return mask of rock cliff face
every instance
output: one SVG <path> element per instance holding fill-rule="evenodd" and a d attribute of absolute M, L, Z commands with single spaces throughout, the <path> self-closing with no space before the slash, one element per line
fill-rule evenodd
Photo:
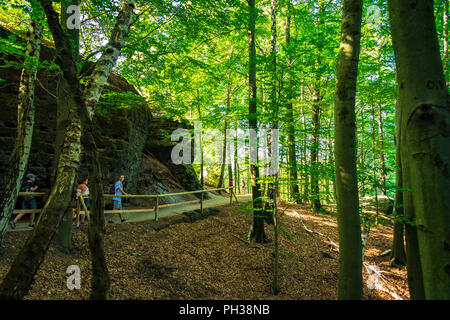
<path fill-rule="evenodd" d="M 175 143 L 170 141 L 170 134 L 175 129 L 186 125 L 161 117 L 153 117 L 150 109 L 132 86 L 118 74 L 112 73 L 108 81 L 109 85 L 104 91 L 99 103 L 100 112 L 95 117 L 96 126 L 94 134 L 99 151 L 103 170 L 104 186 L 105 193 L 112 193 L 113 185 L 119 175 L 125 175 L 124 189 L 130 194 L 159 194 L 201 189 L 201 187 L 191 165 L 174 165 L 170 159 L 171 149 Z M 57 92 L 58 78 L 57 72 L 39 71 L 36 87 L 35 104 L 36 111 L 34 132 L 31 153 L 27 171 L 39 175 L 38 182 L 42 189 L 50 188 L 53 165 L 56 128 L 56 101 L 53 95 Z M 0 177 L 3 173 L 5 164 L 12 150 L 16 131 L 17 98 L 21 69 L 10 68 L 0 68 L 0 102 L 0 146 Z M 42 50 L 41 60 L 52 60 L 54 49 L 46 45 Z M 196 199 L 191 195 L 180 197 L 166 197 L 161 203 Z M 6 60 L 14 59 L 20 62 L 19 57 L 0 55 L 0 65 L 4 65 Z M 87 176 L 87 170 L 82 163 L 78 175 L 79 179 Z M 0 36 L 5 37 L 10 33 L 0 27 Z"/>

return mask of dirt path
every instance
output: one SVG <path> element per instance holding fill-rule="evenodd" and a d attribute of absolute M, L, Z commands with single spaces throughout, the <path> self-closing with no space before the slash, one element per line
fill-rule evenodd
<path fill-rule="evenodd" d="M 194 203 L 190 204 L 181 204 L 177 206 L 168 207 L 159 209 L 158 216 L 159 218 L 172 216 L 186 212 L 192 211 L 200 209 L 200 203 Z M 154 210 L 149 212 L 131 213 L 123 213 L 123 217 L 128 222 L 138 222 L 150 220 L 154 220 L 155 216 Z M 205 200 L 203 201 L 203 205 L 204 209 L 221 206 L 229 204 L 229 197 L 209 193 L 211 199 Z M 29 223 L 29 219 L 28 215 L 21 219 L 16 225 L 16 229 L 12 230 L 10 227 L 8 231 L 25 231 L 29 230 L 27 227 Z M 239 202 L 246 202 L 251 200 L 251 194 L 244 194 L 240 195 L 236 195 Z M 115 214 L 113 220 L 115 223 L 120 222 L 120 218 L 118 214 Z M 109 219 L 109 214 L 106 214 L 104 218 Z M 237 201 L 233 196 L 233 204 Z"/>
<path fill-rule="evenodd" d="M 175 206 L 163 208 L 160 209 L 158 213 L 158 218 L 173 216 L 179 214 L 200 209 L 200 203 L 194 203 L 190 204 L 180 204 L 179 206 Z M 141 213 L 124 213 L 123 215 L 127 222 L 137 222 L 149 220 L 154 220 L 156 214 L 152 211 Z M 203 201 L 203 208 L 209 208 L 221 206 L 229 204 L 229 197 L 214 194 L 210 193 L 211 199 Z M 245 195 L 237 195 L 238 202 L 245 202 L 251 200 L 251 194 Z M 121 220 L 117 214 L 113 217 L 113 221 L 118 222 Z M 235 203 L 235 198 L 233 198 L 233 203 Z"/>

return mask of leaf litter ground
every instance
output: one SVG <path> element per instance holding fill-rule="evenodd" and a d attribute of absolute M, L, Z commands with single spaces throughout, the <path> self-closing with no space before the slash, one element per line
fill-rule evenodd
<path fill-rule="evenodd" d="M 330 247 L 329 241 L 324 237 L 309 233 L 304 229 L 296 212 L 301 215 L 307 228 L 324 234 L 338 244 L 336 217 L 326 214 L 313 214 L 309 208 L 298 205 L 281 205 L 280 266 L 279 285 L 282 291 L 276 296 L 271 294 L 274 258 L 273 253 L 273 242 L 263 245 L 252 242 L 247 245 L 247 235 L 253 219 L 236 205 L 219 207 L 210 211 L 215 214 L 193 222 L 181 222 L 175 217 L 164 218 L 157 222 L 152 221 L 107 225 L 105 240 L 106 257 L 111 278 L 110 299 L 336 299 L 338 272 L 338 253 Z M 89 299 L 91 270 L 87 234 L 87 227 L 74 230 L 74 250 L 72 254 L 63 254 L 52 244 L 38 273 L 26 299 Z M 379 256 L 392 245 L 392 225 L 385 225 L 372 229 L 368 239 L 365 260 L 370 265 L 376 264 L 382 271 L 382 285 L 402 299 L 409 299 L 407 285 L 406 270 L 390 267 L 389 256 Z M 28 232 L 8 232 L 0 252 L 0 280 L 4 277 L 12 261 L 28 236 Z M 66 270 L 69 265 L 78 265 L 81 270 L 81 290 L 69 290 L 66 285 L 67 276 Z M 370 275 L 364 270 L 364 299 L 394 299 L 392 295 L 377 289 L 371 290 L 367 288 L 367 283 L 371 282 Z M 268 238 L 274 239 L 272 226 L 265 225 Z"/>

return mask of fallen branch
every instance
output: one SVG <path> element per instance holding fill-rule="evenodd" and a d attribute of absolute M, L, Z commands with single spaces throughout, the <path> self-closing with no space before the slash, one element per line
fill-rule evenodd
<path fill-rule="evenodd" d="M 293 211 L 294 214 L 299 217 L 300 220 L 302 225 L 307 232 L 310 233 L 319 235 L 326 238 L 330 243 L 330 251 L 332 251 L 334 247 L 337 250 L 335 251 L 339 251 L 339 245 L 332 241 L 331 238 L 326 235 L 319 232 L 308 229 L 304 222 L 304 220 L 302 216 L 298 213 L 295 211 Z"/>
<path fill-rule="evenodd" d="M 387 293 L 397 300 L 403 300 L 402 298 L 398 296 L 395 292 L 391 291 L 383 286 L 381 282 L 383 282 L 387 285 L 389 284 L 383 279 L 382 274 L 383 273 L 389 273 L 387 272 L 382 270 L 376 265 L 371 265 L 365 262 L 363 262 L 363 266 L 365 267 L 367 274 L 368 272 L 369 277 L 366 284 L 368 289 L 371 290 L 376 289 Z"/>
<path fill-rule="evenodd" d="M 370 231 L 370 227 L 367 223 L 364 227 L 364 231 L 362 235 L 362 261 L 364 261 L 365 254 L 365 250 L 367 245 L 367 239 L 369 235 Z"/>

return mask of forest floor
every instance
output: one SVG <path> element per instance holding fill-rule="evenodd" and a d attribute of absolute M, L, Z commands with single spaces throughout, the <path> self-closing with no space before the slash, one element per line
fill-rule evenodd
<path fill-rule="evenodd" d="M 111 278 L 110 299 L 337 299 L 338 253 L 336 249 L 332 250 L 328 239 L 316 234 L 308 233 L 302 225 L 300 216 L 308 229 L 327 235 L 333 242 L 338 243 L 337 219 L 329 214 L 313 214 L 309 208 L 299 205 L 281 205 L 280 265 L 279 284 L 281 291 L 276 297 L 270 293 L 273 276 L 273 242 L 263 245 L 245 241 L 253 219 L 242 206 L 234 204 L 206 210 L 210 215 L 203 219 L 185 223 L 179 219 L 180 215 L 161 218 L 158 223 L 152 220 L 108 225 L 105 240 L 106 257 Z M 25 299 L 89 299 L 91 270 L 87 234 L 87 227 L 74 230 L 74 250 L 72 254 L 63 254 L 52 244 L 29 292 Z M 406 269 L 390 267 L 389 256 L 379 256 L 392 245 L 392 225 L 386 225 L 371 229 L 368 239 L 364 262 L 382 269 L 380 284 L 401 299 L 410 299 L 407 287 Z M 0 281 L 4 277 L 14 257 L 25 241 L 30 231 L 20 232 L 8 232 L 0 251 Z M 364 299 L 395 299 L 392 295 L 377 289 L 367 289 L 375 278 L 364 269 Z M 69 265 L 78 265 L 81 270 L 81 290 L 69 290 L 66 285 L 67 277 L 66 270 Z M 266 225 L 266 232 L 269 238 L 274 239 L 271 226 Z"/>

